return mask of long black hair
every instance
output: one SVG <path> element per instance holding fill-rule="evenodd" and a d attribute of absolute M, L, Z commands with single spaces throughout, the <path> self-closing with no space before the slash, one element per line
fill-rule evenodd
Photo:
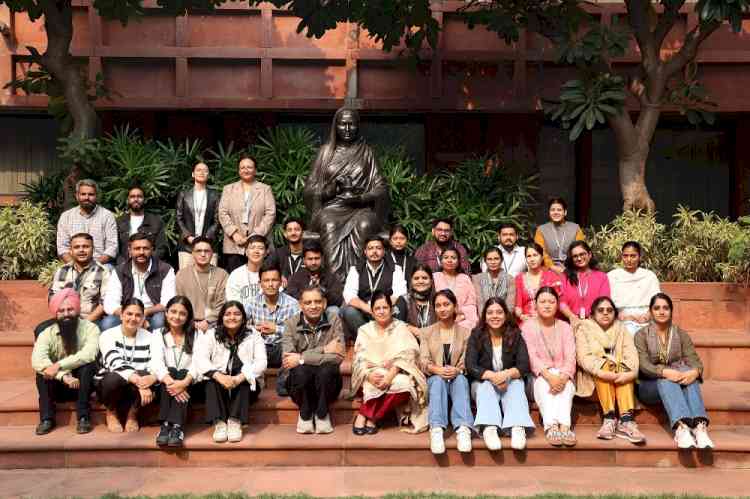
<path fill-rule="evenodd" d="M 247 315 L 243 305 L 241 302 L 234 300 L 229 300 L 221 308 L 218 315 L 217 325 L 215 329 L 215 335 L 216 341 L 226 345 L 230 343 L 230 337 L 225 328 L 223 322 L 224 315 L 228 309 L 234 307 L 240 310 L 242 317 L 242 321 L 239 329 L 234 338 L 237 344 L 241 343 L 248 334 L 247 325 Z"/>
<path fill-rule="evenodd" d="M 496 304 L 502 307 L 505 315 L 506 319 L 501 329 L 501 335 L 503 339 L 503 343 L 509 346 L 513 344 L 520 333 L 512 315 L 504 299 L 493 296 L 486 301 L 481 314 L 479 324 L 479 328 L 488 341 L 490 341 L 490 334 L 489 327 L 486 320 L 487 314 L 489 307 Z"/>
<path fill-rule="evenodd" d="M 454 321 L 458 314 L 458 301 L 453 291 L 449 289 L 444 289 L 435 293 L 432 297 L 430 301 L 433 310 L 435 309 L 435 305 L 436 299 L 440 296 L 444 297 L 452 303 L 454 307 Z"/>
<path fill-rule="evenodd" d="M 572 284 L 577 286 L 579 282 L 578 279 L 577 270 L 572 257 L 572 251 L 576 248 L 580 247 L 587 251 L 591 256 L 588 266 L 590 270 L 598 270 L 598 261 L 594 255 L 588 243 L 582 240 L 577 240 L 570 245 L 567 252 L 567 256 L 565 262 L 565 273 L 567 280 Z"/>
<path fill-rule="evenodd" d="M 171 306 L 177 304 L 182 305 L 187 310 L 187 319 L 183 327 L 185 338 L 184 340 L 183 351 L 192 356 L 195 339 L 195 330 L 194 311 L 191 302 L 186 296 L 177 295 L 168 301 L 165 310 L 165 315 Z M 168 322 L 163 329 L 162 334 L 164 335 L 171 331 Z"/>
<path fill-rule="evenodd" d="M 441 261 L 440 269 L 441 273 L 443 270 L 442 260 L 445 253 L 451 251 L 455 253 L 457 258 L 457 262 L 456 273 L 459 274 L 465 273 L 462 264 L 461 259 L 461 255 L 457 248 L 453 245 L 449 245 L 448 247 L 443 250 L 440 256 L 440 263 Z"/>

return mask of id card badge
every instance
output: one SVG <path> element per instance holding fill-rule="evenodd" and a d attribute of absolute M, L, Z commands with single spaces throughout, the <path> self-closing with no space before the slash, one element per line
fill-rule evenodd
<path fill-rule="evenodd" d="M 579 313 L 579 318 L 582 320 L 586 319 L 586 315 L 585 308 L 583 307 L 581 307 Z"/>

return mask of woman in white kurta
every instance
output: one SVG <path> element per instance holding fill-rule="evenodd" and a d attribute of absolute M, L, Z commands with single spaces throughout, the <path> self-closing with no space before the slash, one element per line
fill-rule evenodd
<path fill-rule="evenodd" d="M 640 267 L 642 252 L 642 247 L 638 242 L 630 241 L 623 244 L 621 256 L 623 267 L 612 270 L 607 275 L 610 285 L 611 297 L 619 311 L 618 318 L 625 326 L 631 334 L 635 334 L 639 329 L 648 325 L 649 321 L 649 302 L 654 295 L 660 292 L 659 280 L 652 271 Z"/>

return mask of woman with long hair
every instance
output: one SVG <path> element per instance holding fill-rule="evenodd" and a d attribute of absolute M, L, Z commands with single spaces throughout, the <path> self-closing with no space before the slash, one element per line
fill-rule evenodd
<path fill-rule="evenodd" d="M 610 297 L 609 281 L 606 274 L 598 269 L 598 262 L 588 244 L 584 241 L 575 241 L 569 246 L 563 283 L 563 293 L 560 300 L 559 309 L 568 320 L 574 330 L 582 320 L 588 318 L 593 301 L 597 298 L 603 296 Z"/>
<path fill-rule="evenodd" d="M 571 411 L 575 388 L 573 381 L 576 371 L 576 351 L 575 340 L 570 325 L 564 321 L 556 319 L 560 298 L 552 287 L 543 287 L 537 291 L 536 299 L 537 315 L 533 320 L 526 321 L 521 328 L 522 334 L 527 346 L 531 371 L 534 376 L 534 398 L 541 414 L 546 438 L 552 446 L 574 446 L 577 442 L 576 437 L 571 427 Z"/>
<path fill-rule="evenodd" d="M 473 282 L 477 299 L 477 310 L 481 311 L 484 307 L 485 302 L 491 297 L 497 297 L 503 299 L 511 311 L 515 308 L 516 294 L 514 279 L 506 271 L 503 265 L 503 255 L 500 249 L 495 246 L 485 251 L 484 256 L 484 261 L 488 270 L 472 277 Z"/>
<path fill-rule="evenodd" d="M 417 263 L 416 259 L 408 249 L 408 234 L 404 226 L 397 224 L 391 227 L 389 233 L 389 246 L 386 257 L 391 259 L 395 265 L 400 266 L 404 274 L 407 281 L 409 281 Z"/>
<path fill-rule="evenodd" d="M 511 448 L 519 450 L 526 447 L 526 429 L 534 428 L 525 391 L 524 379 L 529 373 L 529 360 L 525 341 L 513 321 L 508 307 L 502 299 L 495 297 L 488 299 L 483 308 L 479 326 L 472 332 L 468 343 L 466 357 L 466 368 L 472 381 L 472 394 L 476 402 L 477 412 L 474 423 L 477 429 L 481 432 L 488 450 L 500 450 L 502 445 L 499 436 L 499 431 L 509 431 L 511 435 Z"/>
<path fill-rule="evenodd" d="M 674 432 L 674 438 L 679 448 L 697 447 L 702 449 L 715 447 L 708 434 L 709 420 L 703 400 L 700 385 L 702 381 L 703 365 L 688 334 L 673 323 L 673 302 L 667 294 L 659 293 L 651 298 L 649 307 L 652 320 L 650 325 L 638 331 L 635 336 L 635 344 L 639 357 L 640 380 L 638 387 L 638 396 L 641 401 L 648 404 L 662 403 L 669 418 L 671 428 Z"/>
<path fill-rule="evenodd" d="M 167 304 L 165 313 L 166 319 L 166 326 L 153 331 L 151 341 L 151 357 L 149 369 L 156 377 L 159 382 L 159 394 L 160 406 L 159 419 L 162 423 L 155 442 L 160 446 L 181 447 L 184 441 L 184 426 L 187 420 L 189 405 L 196 396 L 203 399 L 202 386 L 199 390 L 196 385 L 201 379 L 193 361 L 193 354 L 196 338 L 196 332 L 192 304 L 186 296 L 176 295 Z"/>
<path fill-rule="evenodd" d="M 263 385 L 263 374 L 267 366 L 266 349 L 260 333 L 247 327 L 247 316 L 241 302 L 229 301 L 220 309 L 217 326 L 200 336 L 195 349 L 195 362 L 197 372 L 206 379 L 206 407 L 207 419 L 214 425 L 213 440 L 218 443 L 225 442 L 238 442 L 242 440 L 242 425 L 249 422 L 249 406 L 257 400 Z"/>
<path fill-rule="evenodd" d="M 560 275 L 544 267 L 544 248 L 535 242 L 531 242 L 525 249 L 525 257 L 528 270 L 519 274 L 515 277 L 516 301 L 514 312 L 520 326 L 526 321 L 536 317 L 536 310 L 535 297 L 538 290 L 543 287 L 553 287 L 559 295 L 562 294 L 562 279 Z"/>
<path fill-rule="evenodd" d="M 457 308 L 457 299 L 451 290 L 443 290 L 436 293 L 432 301 L 438 321 L 423 331 L 420 344 L 420 365 L 427 378 L 429 393 L 428 417 L 430 426 L 430 439 L 431 451 L 435 454 L 445 453 L 444 431 L 448 426 L 449 420 L 456 434 L 458 452 L 468 452 L 472 450 L 471 439 L 472 415 L 470 405 L 469 383 L 464 373 L 465 369 L 464 363 L 466 347 L 470 332 L 456 324 Z"/>
<path fill-rule="evenodd" d="M 434 286 L 432 270 L 426 265 L 419 263 L 414 266 L 409 283 L 409 290 L 407 294 L 399 297 L 394 307 L 394 313 L 398 319 L 406 323 L 408 328 L 418 339 L 423 329 L 434 324 L 437 320 L 432 301 L 434 294 Z"/>
<path fill-rule="evenodd" d="M 441 265 L 441 270 L 433 274 L 436 292 L 445 289 L 450 289 L 455 295 L 458 301 L 459 313 L 458 322 L 460 326 L 470 330 L 474 328 L 478 322 L 477 303 L 476 293 L 471 278 L 464 273 L 460 265 L 460 253 L 453 247 L 448 247 L 442 253 L 440 257 Z"/>

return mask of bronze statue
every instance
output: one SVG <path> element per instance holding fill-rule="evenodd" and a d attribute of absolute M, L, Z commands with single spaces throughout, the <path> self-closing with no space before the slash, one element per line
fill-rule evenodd
<path fill-rule="evenodd" d="M 362 255 L 362 245 L 365 238 L 381 231 L 388 214 L 389 202 L 387 185 L 380 173 L 373 151 L 359 135 L 359 112 L 353 109 L 341 108 L 335 114 L 327 143 L 321 147 L 305 185 L 304 193 L 305 203 L 310 219 L 310 230 L 319 233 L 328 268 L 343 280 L 351 266 L 355 264 Z"/>

